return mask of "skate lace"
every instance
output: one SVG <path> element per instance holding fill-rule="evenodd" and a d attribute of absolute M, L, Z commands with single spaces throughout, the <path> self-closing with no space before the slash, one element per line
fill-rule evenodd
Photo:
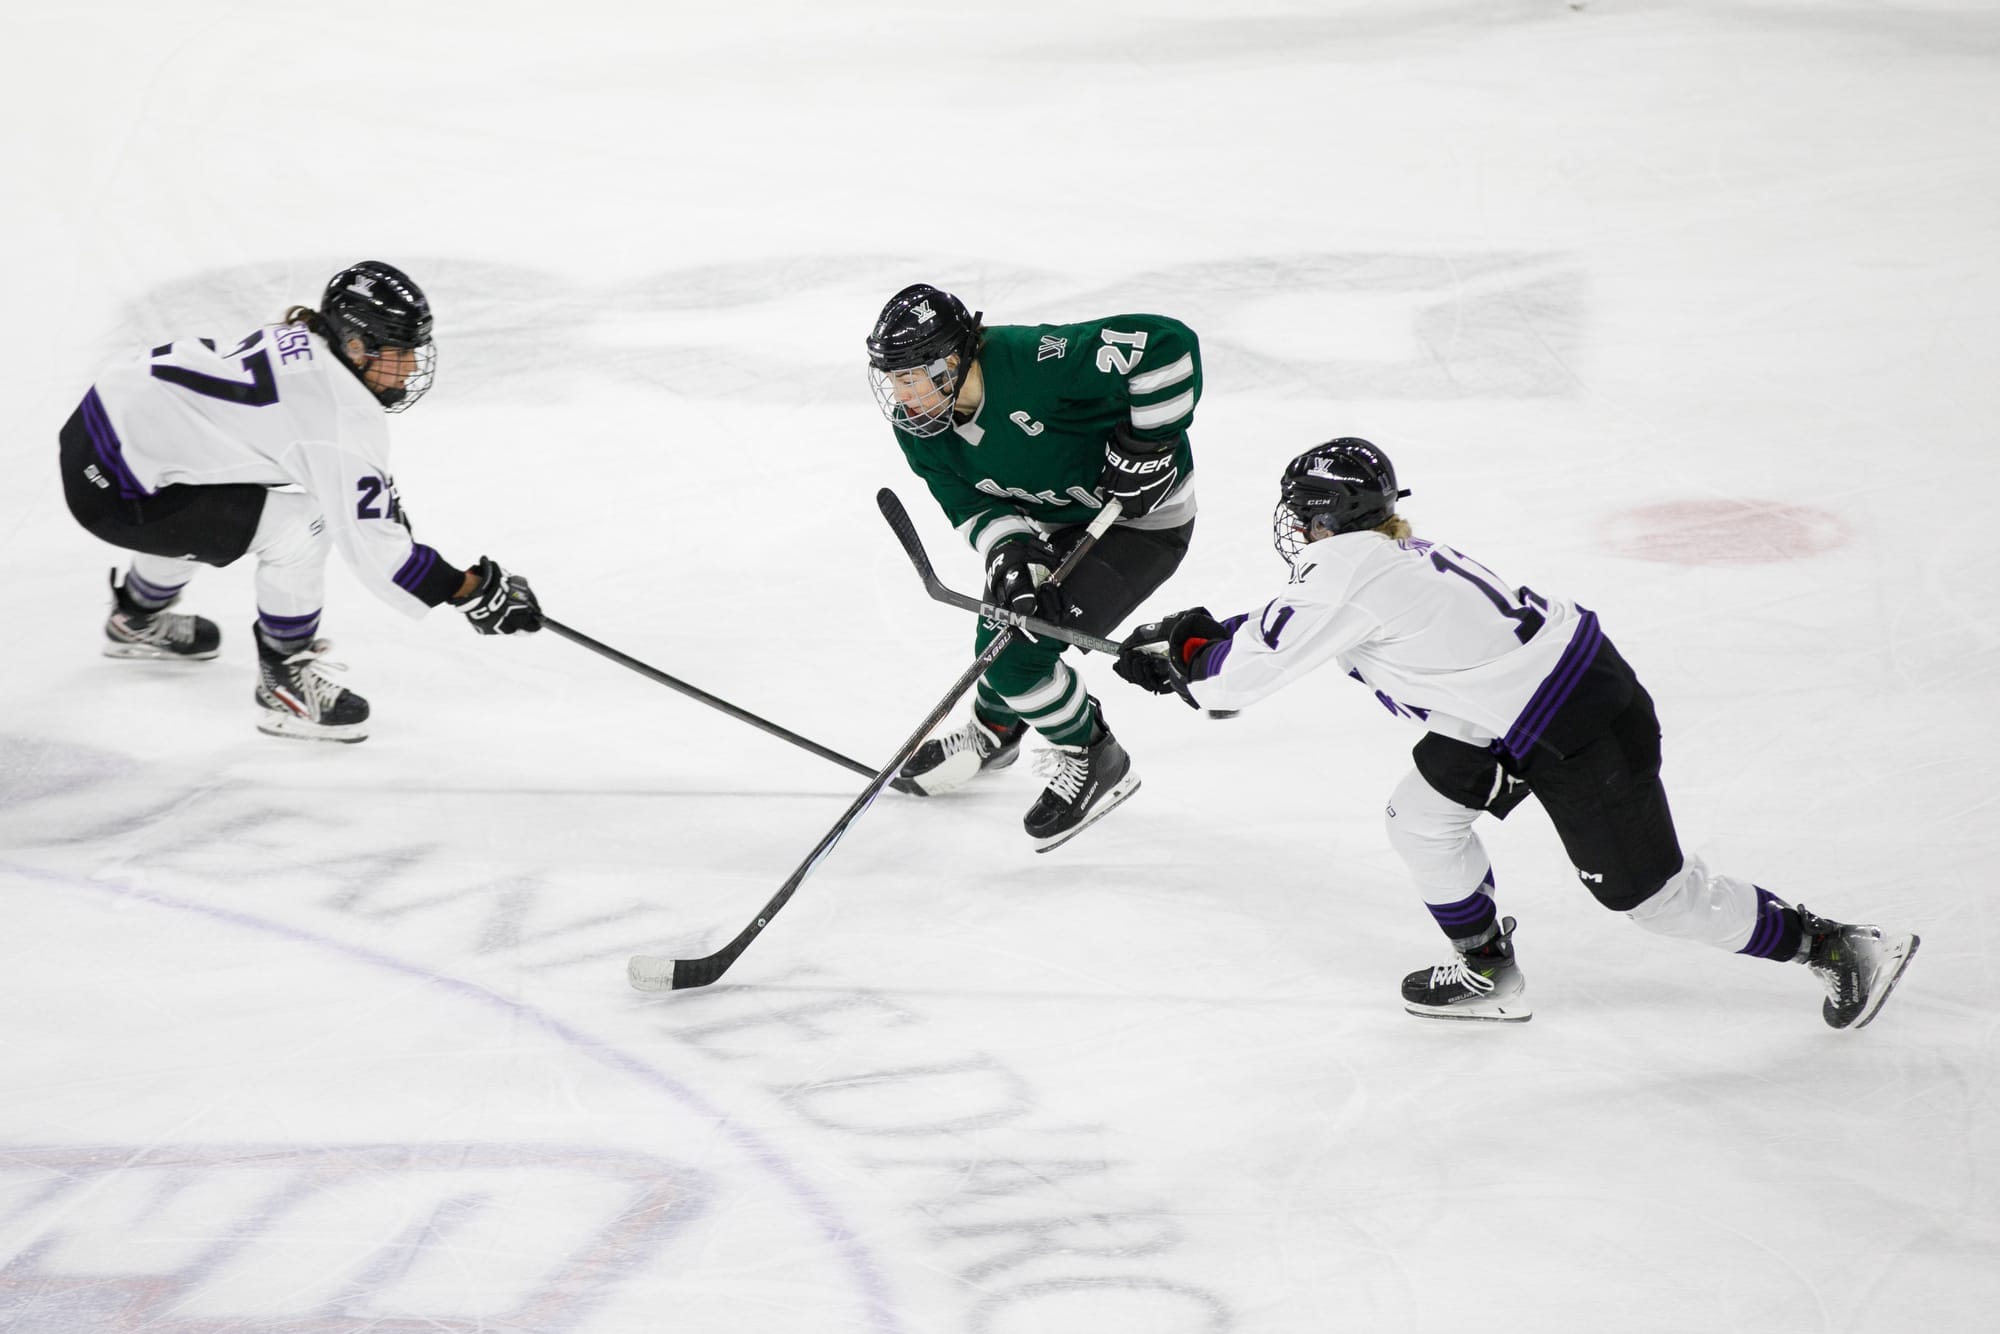
<path fill-rule="evenodd" d="M 329 673 L 347 670 L 347 664 L 324 659 L 331 646 L 328 641 L 315 640 L 304 649 L 283 658 L 284 680 L 281 684 L 310 708 L 312 717 L 316 720 L 334 705 L 346 688 Z"/>
<path fill-rule="evenodd" d="M 971 750 L 975 756 L 983 756 L 986 748 L 980 745 L 979 725 L 974 722 L 941 738 L 943 757 L 947 759 L 962 751 Z"/>
<path fill-rule="evenodd" d="M 134 642 L 168 645 L 192 643 L 196 636 L 196 618 L 193 614 L 159 611 L 148 613 L 130 613 L 119 611 L 113 619 L 122 637 Z"/>
<path fill-rule="evenodd" d="M 1831 938 L 1808 959 L 1808 968 L 1821 982 L 1831 1000 L 1838 1006 L 1859 1001 L 1862 991 L 1863 976 L 1874 940 L 1862 928 L 1836 927 L 1829 934 Z"/>
<path fill-rule="evenodd" d="M 1035 773 L 1048 776 L 1047 788 L 1066 801 L 1074 801 L 1082 790 L 1089 774 L 1090 767 L 1084 748 L 1056 747 L 1038 751 L 1035 757 Z"/>
<path fill-rule="evenodd" d="M 1483 994 L 1491 992 L 1495 986 L 1494 980 L 1475 971 L 1463 957 L 1450 964 L 1434 966 L 1430 974 L 1429 985 L 1433 990 L 1459 984 L 1471 991 Z"/>

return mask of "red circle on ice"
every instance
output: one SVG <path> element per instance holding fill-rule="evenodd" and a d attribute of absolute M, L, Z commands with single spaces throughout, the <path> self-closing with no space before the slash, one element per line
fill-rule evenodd
<path fill-rule="evenodd" d="M 1601 524 L 1602 537 L 1616 554 L 1636 559 L 1667 563 L 1710 565 L 1737 565 L 1771 563 L 1811 557 L 1843 545 L 1851 535 L 1845 522 L 1834 514 L 1807 506 L 1766 501 L 1713 499 L 1669 501 L 1619 512 Z"/>

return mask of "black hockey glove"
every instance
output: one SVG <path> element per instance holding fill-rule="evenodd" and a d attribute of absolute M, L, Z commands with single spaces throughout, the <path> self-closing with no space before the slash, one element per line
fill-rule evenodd
<path fill-rule="evenodd" d="M 1018 613 L 1059 623 L 1063 615 L 1063 604 L 1058 589 L 1046 582 L 1060 562 L 1053 550 L 1039 538 L 1017 536 L 1003 541 L 993 549 L 987 564 L 987 603 Z"/>
<path fill-rule="evenodd" d="M 1176 693 L 1192 707 L 1200 707 L 1189 687 L 1195 656 L 1213 642 L 1228 639 L 1232 630 L 1216 620 L 1205 608 L 1196 607 L 1140 627 L 1124 640 L 1113 670 L 1121 677 L 1156 694 Z"/>
<path fill-rule="evenodd" d="M 1105 449 L 1106 457 L 1097 488 L 1107 500 L 1116 499 L 1123 503 L 1122 519 L 1137 518 L 1153 510 L 1172 492 L 1180 478 L 1174 453 L 1180 437 L 1162 441 L 1145 441 L 1133 437 L 1122 422 L 1116 427 Z"/>
<path fill-rule="evenodd" d="M 471 572 L 478 575 L 480 581 L 468 598 L 452 604 L 464 612 L 475 631 L 485 635 L 533 632 L 542 629 L 543 617 L 537 600 L 525 577 L 510 574 L 489 558 L 482 556 Z"/>

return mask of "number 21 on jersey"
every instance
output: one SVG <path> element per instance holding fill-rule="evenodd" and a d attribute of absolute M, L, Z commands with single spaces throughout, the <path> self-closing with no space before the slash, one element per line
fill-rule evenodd
<path fill-rule="evenodd" d="M 1147 332 L 1137 331 L 1128 333 L 1105 329 L 1100 334 L 1104 345 L 1097 350 L 1096 365 L 1101 372 L 1127 374 L 1139 363 L 1148 339 Z M 1131 349 L 1129 354 L 1121 350 L 1121 345 Z"/>

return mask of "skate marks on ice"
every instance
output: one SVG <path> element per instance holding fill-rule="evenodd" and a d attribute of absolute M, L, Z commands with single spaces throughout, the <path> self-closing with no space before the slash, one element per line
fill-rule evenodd
<path fill-rule="evenodd" d="M 1106 1155 L 1105 1144 L 1122 1140 L 1116 1127 L 1067 1121 L 1020 1072 L 987 1051 L 966 1051 L 962 1028 L 937 1025 L 903 1000 L 867 990 L 821 989 L 803 969 L 758 987 L 718 987 L 643 1002 L 665 1035 L 774 1093 L 808 1128 L 812 1144 L 847 1157 L 920 1219 L 920 1267 L 945 1281 L 944 1299 L 965 1313 L 939 1328 L 962 1328 L 973 1334 L 1039 1334 L 1052 1330 L 1146 1331 L 1150 1334 L 1228 1334 L 1238 1326 L 1231 1301 L 1193 1272 L 1201 1251 L 1182 1253 L 1190 1231 L 1172 1205 L 1125 1180 L 1127 1165 Z"/>
<path fill-rule="evenodd" d="M 534 870 L 484 878 L 459 846 L 411 839 L 326 807 L 312 824 L 294 819 L 282 794 L 225 781 L 174 803 L 173 821 L 138 818 L 163 786 L 156 773 L 77 787 L 46 803 L 0 873 L 46 902 L 39 937 L 80 941 L 119 960 L 114 994 L 170 1032 L 237 1047 L 244 1096 L 188 1079 L 203 1066 L 124 1028 L 100 1042 L 80 1019 L 61 1038 L 98 1051 L 96 1090 L 72 1094 L 53 1048 L 35 1078 L 18 1065 L 0 1160 L 0 1312 L 23 1331 L 140 1327 L 163 1334 L 243 1334 L 268 1328 L 481 1330 L 504 1318 L 535 1329 L 607 1329 L 661 1285 L 727 1283 L 780 1314 L 793 1280 L 814 1289 L 822 1327 L 895 1333 L 916 1327 L 1004 1334 L 1068 1326 L 1224 1334 L 1235 1327 L 1228 1300 L 1192 1273 L 1185 1224 L 1104 1150 L 1116 1129 L 1067 1119 L 1014 1067 L 965 1045 L 963 1032 L 873 993 L 797 985 L 798 974 L 653 1004 L 631 1002 L 614 965 L 635 940 L 686 927 L 687 912 Z M 565 1080 L 562 1103 L 514 1074 L 476 1099 L 504 1133 L 465 1135 L 432 1096 L 379 1082 L 383 1061 L 455 1063 L 485 1050 L 513 1070 L 596 1066 Z M 322 1030 L 336 1014 L 363 1054 L 331 1060 L 321 1038 L 287 1036 L 287 1015 Z M 259 977 L 287 982 L 247 1009 L 228 960 L 256 957 Z M 35 1127 L 62 1123 L 65 1096 L 97 1107 L 72 1145 Z M 573 1324 L 536 1316 L 556 1286 L 576 1297 Z M 298 1143 L 268 1143 L 256 1108 L 302 1129 Z M 90 1323 L 110 1293 L 124 1294 L 127 1326 Z M 367 1035 L 393 1012 L 400 1036 L 377 1056 Z M 290 1088 L 288 1080 L 333 1081 L 334 1104 Z M 521 1036 L 518 1056 L 487 1034 L 495 1017 Z M 211 1108 L 176 1128 L 160 1112 L 179 1104 Z M 327 1135 L 323 1117 L 364 1129 L 350 1140 Z M 775 1279 L 768 1257 L 782 1252 L 795 1276 Z"/>
<path fill-rule="evenodd" d="M 497 990 L 334 937 L 325 918 L 314 928 L 133 886 L 0 862 L 0 880 L 33 886 L 76 920 L 44 919 L 52 939 L 86 939 L 118 960 L 90 1014 L 51 1039 L 45 1060 L 12 1062 L 0 1133 L 0 1326 L 30 1334 L 135 1328 L 154 1334 L 261 1334 L 268 1329 L 484 1331 L 499 1327 L 557 1331 L 630 1328 L 637 1313 L 705 1289 L 726 1273 L 753 1290 L 777 1271 L 812 1288 L 829 1329 L 904 1334 L 866 1236 L 778 1145 L 654 1062 Z M 302 1128 L 297 1141 L 273 1144 L 200 1131 L 272 1124 Z M 118 1132 L 80 1144 L 50 1144 L 49 1126 Z M 237 983 L 246 967 L 260 971 L 262 1004 L 248 1006 Z M 493 951 L 485 934 L 452 945 L 460 960 Z M 79 1080 L 65 1052 L 92 1050 L 92 1073 Z M 348 1140 L 325 1132 L 351 1126 L 398 1136 Z M 250 963 L 222 964 L 199 957 L 206 942 Z M 114 1293 L 131 1299 L 100 1322 Z M 784 1328 L 740 1316 L 738 1328 Z"/>
<path fill-rule="evenodd" d="M 1445 402 L 1469 399 L 1536 399 L 1572 395 L 1579 386 L 1570 366 L 1586 337 L 1587 285 L 1582 259 L 1559 251 L 1469 250 L 1437 252 L 1347 251 L 1231 258 L 1141 272 L 1075 296 L 1077 309 L 1169 308 L 1199 331 L 1211 381 L 1238 395 Z"/>
<path fill-rule="evenodd" d="M 100 784 L 122 776 L 137 768 L 135 762 L 125 756 L 55 738 L 21 733 L 0 733 L 0 811 Z"/>
<path fill-rule="evenodd" d="M 1080 318 L 1113 310 L 1169 309 L 1198 329 L 1212 374 L 1242 394 L 1425 400 L 1543 398 L 1576 390 L 1569 364 L 1585 333 L 1585 278 L 1581 260 L 1559 252 L 1470 250 L 1444 253 L 1324 252 L 1205 261 L 1143 271 L 1084 287 L 1052 271 L 940 256 L 806 254 L 672 269 L 594 287 L 539 270 L 442 257 L 405 257 L 436 295 L 440 344 L 449 343 L 453 380 L 488 402 L 546 401 L 551 383 L 584 387 L 596 376 L 697 400 L 728 400 L 750 391 L 772 404 L 865 403 L 860 342 L 883 297 L 918 273 L 962 294 L 994 322 Z M 314 263 L 272 264 L 193 274 L 145 293 L 124 311 L 125 332 L 142 340 L 166 331 L 165 318 L 230 325 L 274 318 L 287 302 L 311 297 L 319 277 L 347 260 L 329 255 Z M 771 375 L 774 330 L 784 330 L 788 374 Z M 215 310 L 218 293 L 250 294 L 246 303 Z"/>

